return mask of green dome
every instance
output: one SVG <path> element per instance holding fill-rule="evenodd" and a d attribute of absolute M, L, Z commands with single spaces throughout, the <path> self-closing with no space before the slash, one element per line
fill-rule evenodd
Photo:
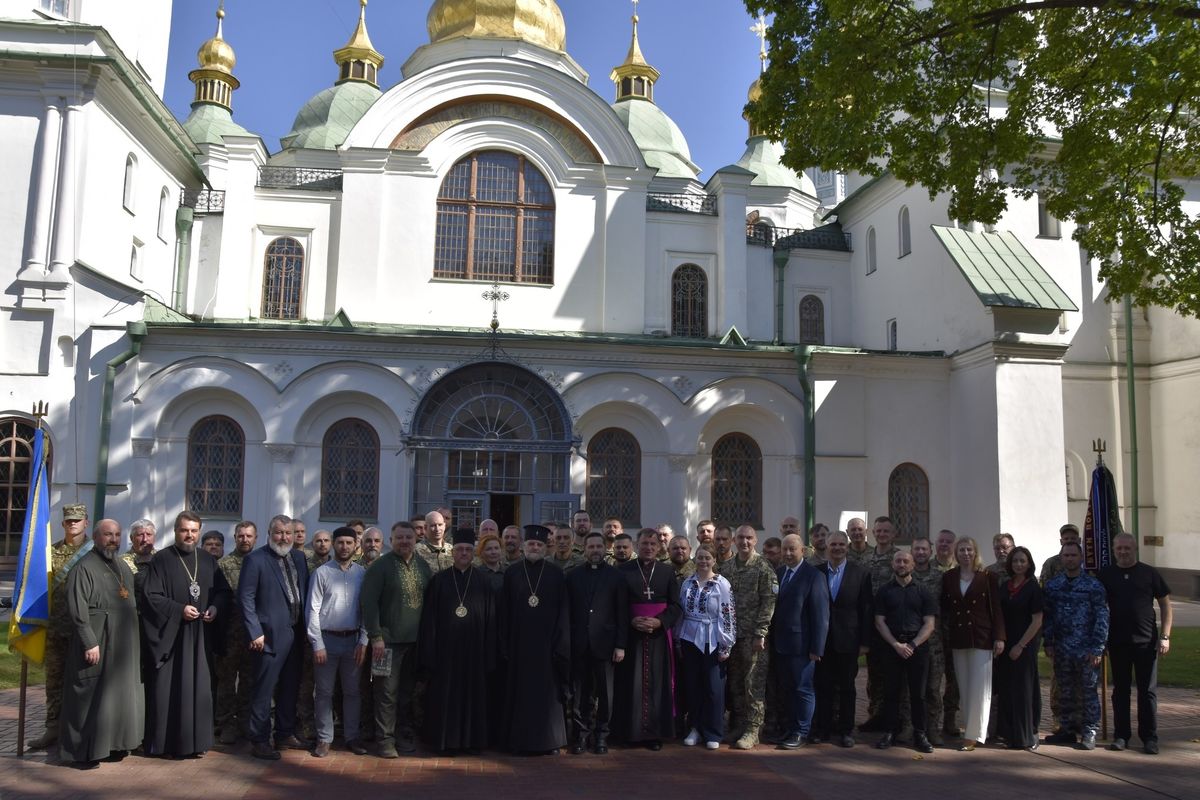
<path fill-rule="evenodd" d="M 227 108 L 209 103 L 194 103 L 190 115 L 183 123 L 184 129 L 196 144 L 223 144 L 223 137 L 227 135 L 240 136 L 250 136 L 254 135 L 232 120 L 231 112 Z"/>
<path fill-rule="evenodd" d="M 376 86 L 360 81 L 347 81 L 324 90 L 313 97 L 304 105 L 296 117 L 291 131 L 280 140 L 284 148 L 335 149 L 343 143 L 354 126 L 382 94 Z"/>
<path fill-rule="evenodd" d="M 754 173 L 755 177 L 750 183 L 755 186 L 784 187 L 794 189 L 808 195 L 816 196 L 815 186 L 807 175 L 799 175 L 781 163 L 781 146 L 765 136 L 755 136 L 748 139 L 746 149 L 736 165 Z"/>
<path fill-rule="evenodd" d="M 649 166 L 658 169 L 658 176 L 663 177 L 696 179 L 701 169 L 691 161 L 689 147 L 680 128 L 654 103 L 644 99 L 628 99 L 614 103 L 612 107 L 637 144 Z"/>

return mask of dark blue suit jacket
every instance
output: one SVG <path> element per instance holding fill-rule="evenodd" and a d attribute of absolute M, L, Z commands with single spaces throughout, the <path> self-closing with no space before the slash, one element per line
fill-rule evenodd
<path fill-rule="evenodd" d="M 770 629 L 774 650 L 781 655 L 789 656 L 824 655 L 829 625 L 830 611 L 830 598 L 827 580 L 824 574 L 806 562 L 801 562 L 792 578 L 783 586 L 783 579 L 788 567 L 782 566 L 776 570 L 780 585 Z"/>
<path fill-rule="evenodd" d="M 248 554 L 244 560 L 238 582 L 238 595 L 249 641 L 265 635 L 264 653 L 287 653 L 293 645 L 294 635 L 285 593 L 283 572 L 269 546 L 263 546 Z M 292 559 L 295 566 L 299 590 L 300 616 L 298 624 L 303 628 L 307 604 L 308 572 L 304 557 L 299 550 L 293 550 L 284 557 Z"/>

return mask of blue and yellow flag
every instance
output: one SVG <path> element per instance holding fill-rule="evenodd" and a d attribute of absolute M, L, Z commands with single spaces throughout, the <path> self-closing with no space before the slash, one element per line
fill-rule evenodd
<path fill-rule="evenodd" d="M 50 607 L 49 581 L 51 564 L 50 501 L 43 431 L 39 428 L 35 435 L 30 488 L 13 597 L 13 612 L 11 616 L 8 636 L 9 650 L 19 653 L 32 662 L 41 664 L 44 658 Z"/>

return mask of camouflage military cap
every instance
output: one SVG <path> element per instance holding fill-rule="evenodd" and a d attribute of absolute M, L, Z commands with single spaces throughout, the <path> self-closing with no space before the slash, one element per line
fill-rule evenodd
<path fill-rule="evenodd" d="M 63 506 L 62 513 L 63 522 L 70 521 L 84 520 L 88 519 L 88 513 L 86 505 L 82 504 L 68 504 Z"/>

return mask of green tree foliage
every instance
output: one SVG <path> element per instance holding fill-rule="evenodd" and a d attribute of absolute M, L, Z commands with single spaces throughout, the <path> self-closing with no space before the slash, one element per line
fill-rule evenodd
<path fill-rule="evenodd" d="M 1054 216 L 1078 222 L 1075 239 L 1101 262 L 1101 274 L 1113 295 L 1132 294 L 1137 302 L 1162 304 L 1193 316 L 1200 312 L 1200 223 L 1186 213 L 1187 202 L 1200 203 L 1200 119 L 1200 5 L 1194 0 L 1030 0 L 823 0 L 745 0 L 750 12 L 774 15 L 768 38 L 772 52 L 761 99 L 749 109 L 753 120 L 785 144 L 784 162 L 796 170 L 811 166 L 879 175 L 885 168 L 904 183 L 921 183 L 933 195 L 951 192 L 950 214 L 957 219 L 996 223 L 1012 193 L 1029 198 L 1035 191 Z"/>

